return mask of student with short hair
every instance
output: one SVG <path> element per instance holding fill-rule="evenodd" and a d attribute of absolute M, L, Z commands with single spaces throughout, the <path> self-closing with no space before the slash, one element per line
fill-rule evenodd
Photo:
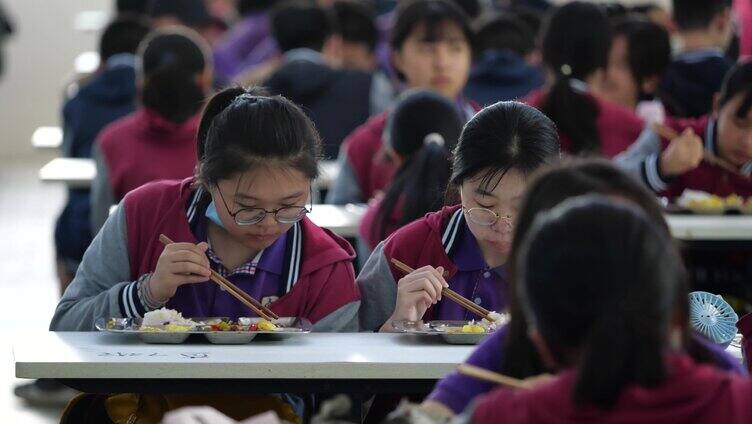
<path fill-rule="evenodd" d="M 728 45 L 732 34 L 731 0 L 673 0 L 673 19 L 678 28 L 678 37 L 681 47 L 668 69 L 662 84 L 662 90 L 675 100 L 669 112 L 674 116 L 698 118 L 709 113 L 713 107 L 713 95 L 719 91 L 723 78 L 734 64 L 725 57 L 724 51 Z"/>
<path fill-rule="evenodd" d="M 529 326 L 527 336 L 547 368 L 556 371 L 556 375 L 523 390 L 500 388 L 481 398 L 463 414 L 463 422 L 482 424 L 498 422 L 499 416 L 509 423 L 577 423 L 581 422 L 618 423 L 745 423 L 752 420 L 752 381 L 698 362 L 686 353 L 682 339 L 687 322 L 686 274 L 677 248 L 669 234 L 636 205 L 599 195 L 572 198 L 536 217 L 519 247 L 515 267 L 520 308 Z M 583 268 L 583 260 L 591 265 Z"/>
<path fill-rule="evenodd" d="M 467 97 L 483 105 L 490 104 L 500 101 L 520 99 L 544 84 L 544 77 L 539 67 L 539 60 L 534 31 L 514 13 L 506 13 L 486 20 L 479 25 L 476 34 L 478 56 L 471 72 L 469 80 L 464 92 Z"/>
<path fill-rule="evenodd" d="M 343 139 L 353 130 L 367 120 L 370 113 L 370 102 L 372 75 L 365 72 L 334 68 L 340 57 L 334 21 L 329 11 L 307 0 L 290 0 L 282 3 L 274 9 L 271 19 L 272 33 L 283 55 L 281 66 L 263 83 L 272 93 L 283 95 L 304 108 L 320 131 L 324 145 L 324 157 L 332 160 L 336 157 Z"/>
<path fill-rule="evenodd" d="M 746 197 L 752 195 L 752 182 L 749 177 L 752 173 L 752 62 L 735 65 L 728 74 L 715 101 L 712 113 L 699 119 L 669 119 L 665 125 L 676 135 L 673 139 L 664 138 L 670 135 L 663 131 L 660 135 L 653 129 L 647 129 L 630 149 L 617 157 L 616 161 L 631 173 L 642 180 L 655 192 L 673 198 L 680 196 L 685 189 L 698 190 L 722 196 L 734 194 Z M 729 165 L 725 167 L 710 161 L 705 155 L 718 157 Z"/>
<path fill-rule="evenodd" d="M 193 175 L 196 164 L 196 132 L 200 119 L 200 112 L 212 80 L 211 63 L 206 45 L 196 33 L 186 28 L 176 28 L 154 32 L 140 46 L 138 54 L 140 65 L 138 71 L 140 105 L 135 112 L 108 125 L 98 136 L 93 154 L 97 168 L 97 174 L 92 186 L 92 232 L 96 234 L 108 217 L 110 207 L 118 202 L 129 192 L 148 182 L 164 179 L 182 179 Z"/>
<path fill-rule="evenodd" d="M 375 23 L 374 13 L 367 3 L 360 0 L 337 0 L 332 5 L 331 9 L 336 21 L 336 30 L 341 40 L 341 64 L 344 68 L 359 70 L 366 72 L 374 72 L 377 67 L 375 51 L 378 35 Z"/>
<path fill-rule="evenodd" d="M 435 91 L 455 103 L 464 121 L 470 119 L 478 107 L 463 97 L 462 92 L 467 80 L 472 58 L 473 34 L 468 18 L 460 8 L 446 0 L 416 0 L 400 3 L 396 11 L 396 19 L 391 38 L 392 61 L 399 78 L 407 88 L 427 88 Z M 373 117 L 352 132 L 343 143 L 339 156 L 340 173 L 327 195 L 327 203 L 341 204 L 352 203 L 365 203 L 389 184 L 397 168 L 388 160 L 382 141 L 388 113 L 383 113 Z"/>
<path fill-rule="evenodd" d="M 559 7 L 553 11 L 544 27 L 542 38 L 542 50 L 543 62 L 550 77 L 548 86 L 529 95 L 525 101 L 538 108 L 554 121 L 560 134 L 563 152 L 575 155 L 596 155 L 611 158 L 623 151 L 637 139 L 644 126 L 642 121 L 632 111 L 603 99 L 601 95 L 605 81 L 612 36 L 612 30 L 607 17 L 598 5 L 577 1 Z"/>
<path fill-rule="evenodd" d="M 467 320 L 475 318 L 461 306 L 442 297 L 441 290 L 450 284 L 453 290 L 489 310 L 502 311 L 508 305 L 507 264 L 518 207 L 529 175 L 543 165 L 557 160 L 559 156 L 558 137 L 553 123 L 535 108 L 516 102 L 499 102 L 480 111 L 465 125 L 454 153 L 450 184 L 457 203 L 429 214 L 399 229 L 375 248 L 357 279 L 362 295 L 360 318 L 361 329 L 371 331 L 392 331 L 394 321 L 441 320 Z M 416 270 L 406 275 L 391 264 L 393 258 Z"/>
<path fill-rule="evenodd" d="M 637 16 L 628 16 L 613 22 L 614 33 L 607 70 L 607 79 L 603 93 L 604 98 L 631 110 L 647 123 L 663 123 L 666 116 L 664 103 L 672 104 L 673 99 L 661 91 L 661 82 L 671 60 L 671 46 L 669 33 L 663 27 L 643 17 Z"/>

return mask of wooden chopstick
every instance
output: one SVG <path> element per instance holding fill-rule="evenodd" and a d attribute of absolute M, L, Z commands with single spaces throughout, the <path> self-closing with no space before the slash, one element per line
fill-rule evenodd
<path fill-rule="evenodd" d="M 263 306 L 256 300 L 215 271 L 210 269 L 211 274 L 210 279 L 223 288 L 231 295 L 245 305 L 260 317 L 270 321 L 272 321 L 279 318 L 279 317 L 267 308 Z M 159 240 L 165 245 L 175 243 L 165 235 L 160 233 Z"/>
<path fill-rule="evenodd" d="M 486 318 L 492 321 L 490 314 L 491 312 L 469 300 L 449 288 L 443 288 L 442 292 L 445 296 L 471 312 L 483 318 Z M 409 274 L 414 271 L 414 269 L 400 261 L 392 257 L 391 261 L 393 265 L 405 273 Z"/>
<path fill-rule="evenodd" d="M 457 367 L 457 371 L 461 374 L 481 380 L 514 388 L 521 389 L 527 389 L 529 388 L 523 380 L 507 376 L 479 367 L 467 364 L 461 364 Z"/>
<path fill-rule="evenodd" d="M 710 163 L 720 167 L 733 174 L 747 178 L 749 177 L 741 173 L 737 167 L 721 158 L 706 150 L 703 150 L 703 159 Z M 669 140 L 673 140 L 681 135 L 672 128 L 661 124 L 654 124 L 652 129 L 660 136 Z"/>

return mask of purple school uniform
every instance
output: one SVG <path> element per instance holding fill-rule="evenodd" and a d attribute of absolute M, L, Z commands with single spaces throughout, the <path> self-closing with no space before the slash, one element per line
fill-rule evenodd
<path fill-rule="evenodd" d="M 257 257 L 250 260 L 231 271 L 226 268 L 210 248 L 207 253 L 211 268 L 226 278 L 254 298 L 259 300 L 264 304 L 270 303 L 285 294 L 285 287 L 283 283 L 284 261 L 287 238 L 287 234 L 283 234 L 273 244 L 262 251 Z M 202 284 L 195 287 L 198 289 L 196 295 L 204 299 L 211 299 L 209 309 L 204 311 L 207 316 L 220 316 L 235 319 L 246 316 L 250 314 L 246 306 L 239 302 L 222 288 L 215 284 Z M 195 231 L 196 239 L 200 241 L 208 241 L 206 231 L 209 219 L 202 215 L 198 220 Z M 192 305 L 177 304 L 173 302 L 170 306 L 178 310 L 188 310 Z"/>
<path fill-rule="evenodd" d="M 486 264 L 476 240 L 464 220 L 462 220 L 458 242 L 450 257 L 457 266 L 458 272 L 448 281 L 450 288 L 464 297 L 489 310 L 502 311 L 506 306 L 506 270 L 504 266 L 491 268 Z M 435 308 L 434 320 L 465 320 L 478 319 L 478 317 L 456 303 L 451 301 L 442 299 Z"/>
<path fill-rule="evenodd" d="M 458 414 L 465 410 L 475 398 L 491 391 L 496 385 L 465 376 L 456 372 L 452 372 L 439 381 L 427 399 L 439 402 Z M 502 355 L 505 348 L 505 344 L 508 331 L 508 327 L 504 326 L 489 336 L 480 344 L 466 361 L 467 364 L 487 369 L 494 372 L 501 372 Z M 721 347 L 694 333 L 693 337 L 710 352 L 716 368 L 742 375 L 747 375 L 746 370 L 738 360 L 730 355 Z"/>

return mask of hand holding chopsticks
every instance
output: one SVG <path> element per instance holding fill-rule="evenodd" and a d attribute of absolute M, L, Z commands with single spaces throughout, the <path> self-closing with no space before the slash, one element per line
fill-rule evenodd
<path fill-rule="evenodd" d="M 234 297 L 250 309 L 260 317 L 271 321 L 280 317 L 241 289 L 229 281 L 213 270 L 209 269 L 210 273 L 208 278 L 217 284 Z M 163 234 L 159 236 L 160 241 L 166 246 L 175 243 Z M 189 275 L 185 278 L 199 279 L 199 281 L 206 281 L 207 276 L 200 275 Z"/>
<path fill-rule="evenodd" d="M 703 146 L 702 141 L 691 129 L 687 129 L 681 134 L 672 128 L 664 125 L 657 124 L 652 127 L 658 135 L 666 139 L 670 140 L 671 143 L 664 153 L 668 156 L 671 169 L 661 169 L 671 176 L 679 175 L 689 171 L 697 167 L 702 160 L 719 167 L 733 174 L 746 177 L 741 173 L 737 167 L 709 151 L 705 150 Z"/>
<path fill-rule="evenodd" d="M 491 312 L 469 300 L 447 287 L 442 289 L 442 294 L 451 300 L 452 300 L 469 311 L 483 318 L 493 321 L 493 317 L 491 316 Z M 392 258 L 391 261 L 394 266 L 407 274 L 414 272 L 415 270 L 400 261 L 396 259 Z"/>

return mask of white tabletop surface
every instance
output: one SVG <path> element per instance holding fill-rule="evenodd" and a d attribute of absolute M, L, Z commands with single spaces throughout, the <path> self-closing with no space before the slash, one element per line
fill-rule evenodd
<path fill-rule="evenodd" d="M 667 220 L 672 233 L 675 238 L 688 241 L 713 241 L 726 240 L 737 241 L 752 240 L 752 216 L 741 215 L 739 216 L 712 216 L 682 215 L 667 215 Z"/>
<path fill-rule="evenodd" d="M 339 174 L 339 164 L 335 161 L 321 161 L 319 164 L 319 176 L 314 183 L 315 187 L 321 189 L 328 189 L 333 183 L 336 179 Z"/>
<path fill-rule="evenodd" d="M 61 378 L 164 379 L 168 378 L 221 379 L 440 379 L 468 357 L 474 347 L 443 344 L 436 339 L 397 334 L 361 333 L 313 333 L 279 341 L 252 340 L 248 345 L 213 345 L 208 343 L 179 345 L 147 345 L 131 335 L 104 334 L 95 332 L 35 332 L 17 336 L 12 344 L 17 378 Z"/>
<path fill-rule="evenodd" d="M 314 204 L 312 207 L 309 217 L 317 226 L 328 229 L 337 234 L 343 237 L 356 237 L 358 234 L 358 227 L 367 209 L 366 205 L 359 205 L 349 204 L 344 206 L 340 205 Z"/>
<path fill-rule="evenodd" d="M 62 129 L 57 126 L 44 126 L 36 128 L 32 135 L 31 140 L 32 146 L 37 149 L 57 149 L 62 145 L 63 137 Z"/>
<path fill-rule="evenodd" d="M 42 167 L 39 172 L 39 177 L 41 181 L 49 183 L 63 183 L 74 188 L 89 188 L 96 175 L 96 167 L 92 159 L 72 158 L 55 158 Z"/>

